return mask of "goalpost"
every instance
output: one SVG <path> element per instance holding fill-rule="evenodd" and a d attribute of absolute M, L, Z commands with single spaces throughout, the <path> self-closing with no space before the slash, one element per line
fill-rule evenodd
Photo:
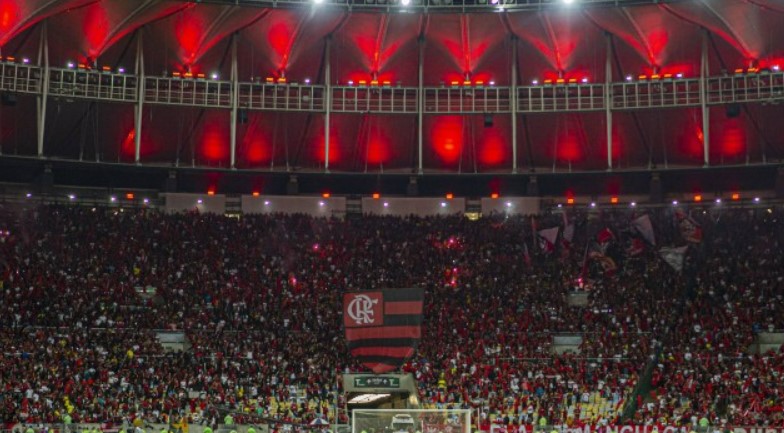
<path fill-rule="evenodd" d="M 471 410 L 467 409 L 353 409 L 351 420 L 351 433 L 471 433 Z"/>

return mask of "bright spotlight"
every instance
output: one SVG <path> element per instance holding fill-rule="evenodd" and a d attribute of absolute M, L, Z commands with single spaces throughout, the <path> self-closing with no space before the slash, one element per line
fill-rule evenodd
<path fill-rule="evenodd" d="M 216 73 L 212 73 L 211 76 L 211 77 L 213 80 L 217 80 L 219 77 L 220 76 Z"/>
<path fill-rule="evenodd" d="M 401 0 L 401 4 L 404 6 L 408 6 L 410 4 L 410 0 Z"/>
<path fill-rule="evenodd" d="M 324 0 L 313 0 L 315 4 L 319 4 L 323 3 Z"/>
<path fill-rule="evenodd" d="M 567 5 L 574 3 L 574 0 L 562 0 L 564 4 L 568 4 Z"/>

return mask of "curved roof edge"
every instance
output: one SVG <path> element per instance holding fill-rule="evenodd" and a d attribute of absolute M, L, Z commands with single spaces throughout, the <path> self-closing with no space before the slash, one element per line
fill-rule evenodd
<path fill-rule="evenodd" d="M 354 12 L 405 13 L 497 13 L 521 11 L 537 11 L 577 7 L 581 8 L 624 7 L 670 3 L 675 3 L 686 0 L 180 0 L 189 3 L 207 3 L 227 5 L 235 5 L 268 8 L 302 8 L 309 7 L 344 10 Z"/>

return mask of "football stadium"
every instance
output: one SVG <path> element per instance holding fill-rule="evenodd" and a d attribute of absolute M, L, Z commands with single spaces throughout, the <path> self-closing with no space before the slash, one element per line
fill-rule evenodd
<path fill-rule="evenodd" d="M 784 433 L 784 0 L 0 0 L 0 433 Z"/>

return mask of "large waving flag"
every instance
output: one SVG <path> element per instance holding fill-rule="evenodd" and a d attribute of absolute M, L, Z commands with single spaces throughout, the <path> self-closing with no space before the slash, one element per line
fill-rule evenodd
<path fill-rule="evenodd" d="M 541 250 L 549 254 L 555 251 L 556 243 L 560 229 L 561 228 L 556 226 L 551 228 L 538 231 L 540 246 Z"/>
<path fill-rule="evenodd" d="M 639 232 L 642 237 L 651 245 L 655 246 L 656 244 L 655 236 L 653 226 L 649 216 L 647 214 L 641 216 L 637 218 L 632 221 L 632 226 L 635 230 Z"/>
<path fill-rule="evenodd" d="M 671 266 L 675 271 L 680 272 L 683 270 L 685 256 L 688 250 L 688 246 L 684 246 L 680 247 L 664 247 L 659 250 L 659 252 L 663 260 Z"/>
<path fill-rule="evenodd" d="M 377 291 L 353 292 L 344 294 L 344 324 L 347 342 L 350 353 L 365 366 L 377 374 L 393 371 L 400 367 L 406 359 L 412 356 L 421 337 L 421 330 L 424 293 L 422 289 L 412 288 L 408 289 L 388 289 Z"/>
<path fill-rule="evenodd" d="M 682 236 L 686 241 L 693 243 L 700 243 L 702 239 L 703 234 L 701 226 L 693 219 L 678 209 L 675 214 L 679 229 Z"/>

